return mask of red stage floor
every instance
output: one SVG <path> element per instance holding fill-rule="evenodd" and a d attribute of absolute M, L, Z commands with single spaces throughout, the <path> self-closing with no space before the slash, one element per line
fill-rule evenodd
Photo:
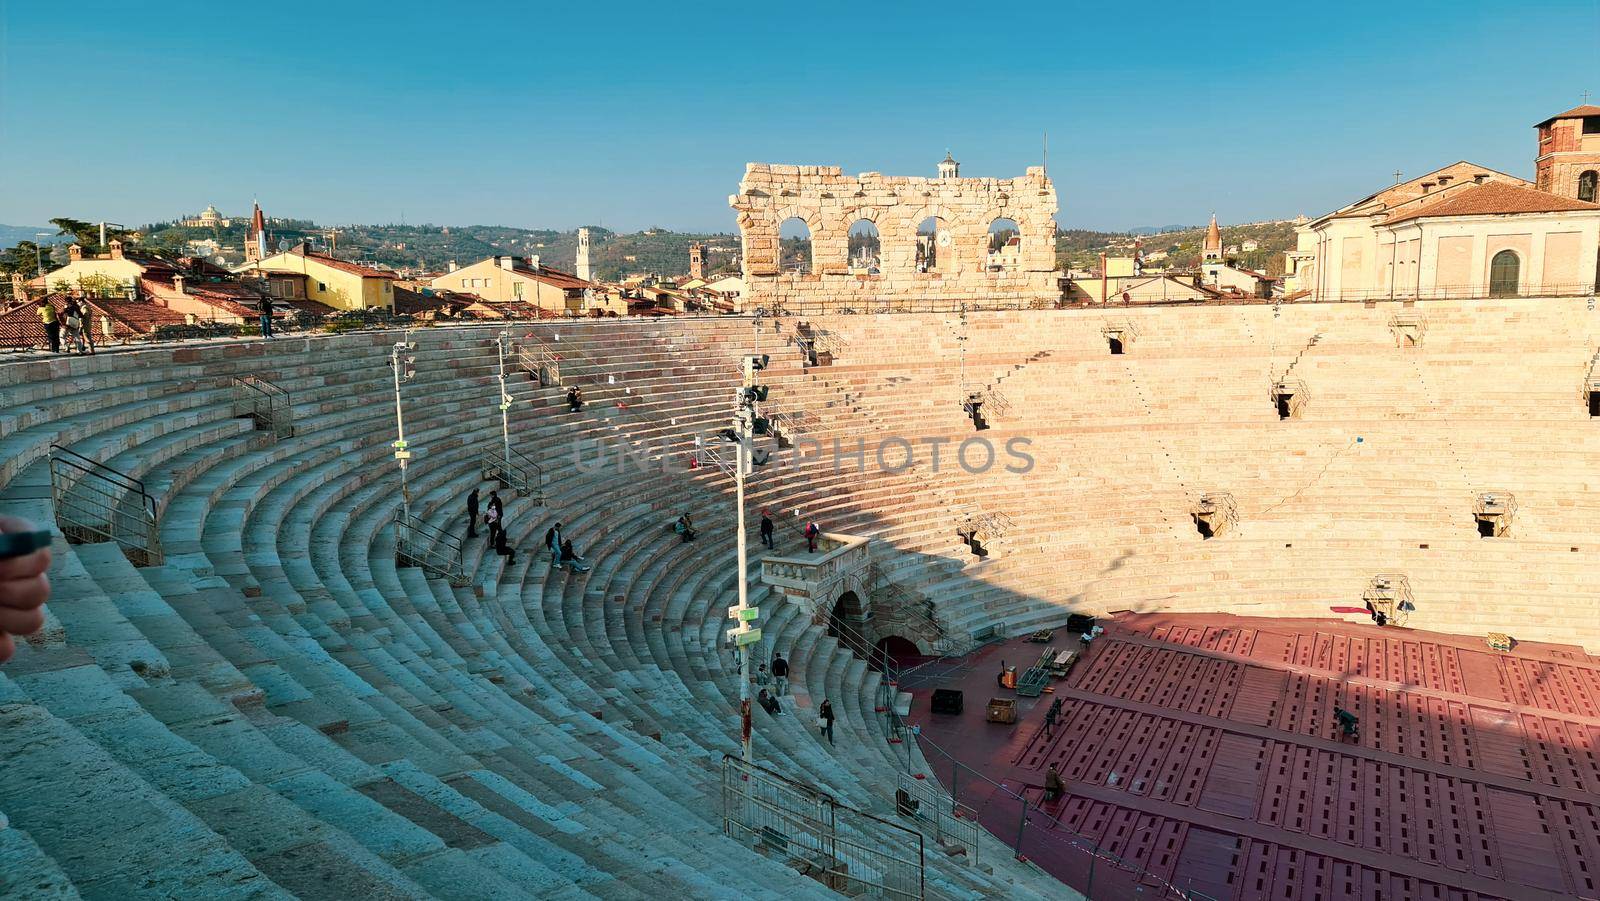
<path fill-rule="evenodd" d="M 1126 615 L 1113 622 L 1052 693 L 1020 701 L 1017 726 L 985 723 L 985 702 L 1015 694 L 995 687 L 1002 657 L 1021 671 L 1037 660 L 1043 646 L 1018 640 L 988 647 L 944 672 L 918 671 L 906 683 L 916 696 L 911 719 L 935 745 L 1035 804 L 1042 803 L 1045 770 L 1054 762 L 1068 791 L 1021 828 L 1021 804 L 966 773 L 955 792 L 989 830 L 1010 844 L 1023 835 L 1023 854 L 1081 891 L 1094 879 L 1092 898 L 1161 897 L 1160 887 L 1101 861 L 1091 878 L 1090 856 L 1068 846 L 1072 831 L 1177 887 L 1220 899 L 1347 899 L 1600 898 L 1600 660 L 1571 647 L 1522 644 L 1506 655 L 1488 650 L 1482 639 L 1319 620 L 1258 619 L 1228 616 Z M 965 711 L 959 716 L 931 715 L 927 698 L 940 686 L 965 690 Z M 1341 738 L 1332 713 L 1336 705 L 1359 716 L 1359 739 Z M 1063 699 L 1064 723 L 1047 738 L 1040 727 L 1052 699 Z M 952 766 L 925 745 L 935 775 L 950 788 Z M 1080 646 L 1063 628 L 1051 643 L 1059 648 Z"/>

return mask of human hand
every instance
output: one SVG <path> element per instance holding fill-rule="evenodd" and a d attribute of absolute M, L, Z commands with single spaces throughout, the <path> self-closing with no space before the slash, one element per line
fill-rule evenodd
<path fill-rule="evenodd" d="M 50 590 L 47 572 L 52 562 L 49 548 L 40 548 L 24 555 L 0 560 L 0 664 L 10 659 L 16 650 L 12 635 L 29 635 L 42 628 L 45 620 L 42 606 L 49 597 Z M 0 532 L 9 533 L 35 531 L 35 526 L 31 522 L 16 517 L 0 516 Z"/>

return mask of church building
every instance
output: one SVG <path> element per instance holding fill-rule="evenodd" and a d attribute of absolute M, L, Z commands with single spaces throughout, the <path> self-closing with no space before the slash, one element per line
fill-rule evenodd
<path fill-rule="evenodd" d="M 1594 173 L 1600 169 L 1600 107 L 1579 107 L 1540 123 L 1535 183 L 1464 160 L 1382 190 L 1297 227 L 1297 248 L 1286 254 L 1286 293 L 1320 300 L 1508 296 L 1556 296 L 1589 294 L 1600 284 L 1600 204 L 1594 203 Z"/>

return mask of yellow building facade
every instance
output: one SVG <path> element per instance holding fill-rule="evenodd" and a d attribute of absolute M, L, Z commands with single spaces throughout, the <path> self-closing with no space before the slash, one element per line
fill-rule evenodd
<path fill-rule="evenodd" d="M 393 282 L 397 277 L 396 273 L 378 269 L 304 250 L 298 247 L 252 263 L 246 268 L 266 272 L 298 273 L 306 276 L 306 297 L 339 310 L 355 310 L 379 308 L 392 309 L 394 302 Z"/>

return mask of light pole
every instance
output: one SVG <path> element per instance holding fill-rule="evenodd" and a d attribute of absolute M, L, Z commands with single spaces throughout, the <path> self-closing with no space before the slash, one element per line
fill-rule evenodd
<path fill-rule="evenodd" d="M 407 477 L 407 464 L 412 455 L 404 436 L 403 413 L 401 386 L 402 381 L 409 381 L 415 376 L 415 343 L 410 340 L 410 330 L 406 334 L 406 339 L 393 345 L 391 355 L 391 366 L 393 371 L 397 435 L 397 440 L 392 443 L 395 458 L 399 464 L 402 487 L 403 522 L 409 530 L 410 512 L 410 501 Z"/>
<path fill-rule="evenodd" d="M 508 487 L 511 483 L 511 455 L 509 439 L 508 413 L 512 400 L 506 389 L 505 359 L 507 348 L 511 341 L 511 333 L 509 327 L 499 333 L 496 339 L 499 361 L 499 373 L 500 409 L 502 416 L 503 454 L 503 465 L 502 476 Z"/>
<path fill-rule="evenodd" d="M 48 294 L 48 284 L 43 284 L 45 281 L 45 271 L 42 264 L 42 255 L 40 243 L 36 240 L 35 243 L 37 273 L 42 283 L 41 287 L 45 294 Z M 42 237 L 53 237 L 54 233 L 47 232 L 35 233 L 36 239 Z"/>
<path fill-rule="evenodd" d="M 728 615 L 739 623 L 730 633 L 740 650 L 740 679 L 742 754 L 745 762 L 753 762 L 751 694 L 751 649 L 761 640 L 761 630 L 753 625 L 759 617 L 759 609 L 750 607 L 748 601 L 748 561 L 745 522 L 745 483 L 752 458 L 750 445 L 753 434 L 762 432 L 757 405 L 765 397 L 765 389 L 755 384 L 755 373 L 766 366 L 767 358 L 752 354 L 742 361 L 742 385 L 735 390 L 735 413 L 732 424 L 737 439 L 734 468 L 736 487 L 735 525 L 736 529 L 738 580 L 738 602 Z"/>

